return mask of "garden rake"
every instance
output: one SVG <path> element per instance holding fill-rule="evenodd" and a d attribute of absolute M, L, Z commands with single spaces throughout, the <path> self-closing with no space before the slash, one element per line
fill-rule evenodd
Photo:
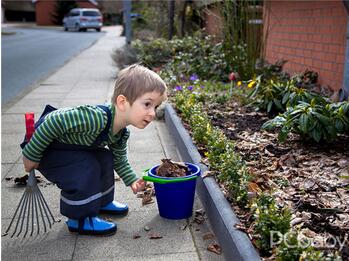
<path fill-rule="evenodd" d="M 28 178 L 25 191 L 21 198 L 9 225 L 9 226 L 5 232 L 5 236 L 8 234 L 15 220 L 17 219 L 14 229 L 12 233 L 11 238 L 16 235 L 17 238 L 21 233 L 24 233 L 23 238 L 28 235 L 33 236 L 36 230 L 37 236 L 42 230 L 45 234 L 48 228 L 51 228 L 55 220 L 53 215 L 37 184 L 37 181 L 35 175 L 35 171 L 31 170 Z M 34 113 L 25 113 L 26 129 L 25 142 L 29 141 L 34 132 Z"/>

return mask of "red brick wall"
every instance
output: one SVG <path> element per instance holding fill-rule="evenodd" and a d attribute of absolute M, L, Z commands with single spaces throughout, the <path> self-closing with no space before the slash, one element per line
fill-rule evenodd
<path fill-rule="evenodd" d="M 52 20 L 52 15 L 54 14 L 55 10 L 56 1 L 55 0 L 49 1 L 51 0 L 39 0 L 35 2 L 36 18 L 36 24 L 39 25 L 54 25 L 53 21 Z M 77 1 L 77 3 L 78 7 L 83 8 L 97 8 L 95 5 L 90 2 L 86 1 Z"/>
<path fill-rule="evenodd" d="M 53 21 L 52 20 L 52 14 L 53 14 L 55 9 L 55 5 L 56 1 L 38 1 L 35 3 L 36 17 L 36 24 L 39 25 L 54 25 Z"/>
<path fill-rule="evenodd" d="M 270 62 L 274 62 L 279 59 L 284 59 L 288 61 L 283 68 L 291 74 L 299 73 L 307 69 L 315 71 L 319 73 L 319 84 L 328 85 L 333 91 L 342 88 L 346 44 L 347 18 L 347 13 L 342 0 L 312 1 L 267 0 L 264 6 L 264 20 L 265 56 L 266 60 Z"/>

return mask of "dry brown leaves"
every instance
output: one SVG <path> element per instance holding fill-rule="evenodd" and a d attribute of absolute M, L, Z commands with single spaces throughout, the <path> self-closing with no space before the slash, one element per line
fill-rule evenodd
<path fill-rule="evenodd" d="M 155 192 L 153 186 L 153 185 L 148 183 L 146 186 L 145 190 L 142 192 L 137 194 L 138 199 L 139 198 L 142 198 L 142 206 L 154 203 L 154 201 L 153 197 L 155 196 Z"/>
<path fill-rule="evenodd" d="M 291 225 L 315 237 L 327 237 L 331 235 L 343 237 L 349 233 L 349 192 L 347 188 L 349 179 L 343 178 L 349 176 L 349 136 L 341 136 L 337 141 L 331 144 L 305 144 L 300 141 L 298 136 L 291 134 L 287 142 L 282 144 L 277 142 L 277 134 L 260 130 L 261 125 L 268 119 L 264 114 L 254 112 L 235 103 L 227 106 L 212 105 L 206 110 L 215 126 L 220 127 L 228 137 L 234 140 L 236 150 L 243 158 L 253 178 L 248 187 L 251 194 L 266 190 L 272 192 L 276 199 L 278 204 L 282 206 L 286 205 L 292 210 L 292 220 Z M 251 229 L 247 226 L 253 226 L 246 212 L 234 206 L 233 207 L 240 219 L 247 227 L 243 225 L 237 225 L 238 229 L 245 231 Z M 223 192 L 229 199 L 229 191 L 225 189 L 224 184 L 219 184 Z"/>
<path fill-rule="evenodd" d="M 215 242 L 216 243 L 213 243 L 209 245 L 208 244 L 207 250 L 211 252 L 215 253 L 219 255 L 222 253 L 222 250 L 219 244 Z"/>

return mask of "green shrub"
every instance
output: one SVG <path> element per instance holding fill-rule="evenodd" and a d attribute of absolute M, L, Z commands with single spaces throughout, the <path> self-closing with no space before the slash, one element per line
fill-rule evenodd
<path fill-rule="evenodd" d="M 313 99 L 310 103 L 304 102 L 300 102 L 297 106 L 288 108 L 286 112 L 263 124 L 262 128 L 267 129 L 279 128 L 279 140 L 282 142 L 286 140 L 289 133 L 292 132 L 299 134 L 304 139 L 311 139 L 317 142 L 323 141 L 330 142 L 336 138 L 338 134 L 348 131 L 349 127 L 349 103 L 345 102 L 334 104 L 329 104 L 322 98 L 318 97 Z"/>
<path fill-rule="evenodd" d="M 302 253 L 303 249 L 299 246 L 297 236 L 299 235 L 295 232 L 294 232 L 286 234 L 288 235 L 281 243 L 276 249 L 276 260 L 279 261 L 290 261 L 299 260 L 300 257 Z"/>
<path fill-rule="evenodd" d="M 254 212 L 255 222 L 255 228 L 254 232 L 257 237 L 256 244 L 260 250 L 263 255 L 270 255 L 272 247 L 270 244 L 271 231 L 276 231 L 284 235 L 290 230 L 291 213 L 288 208 L 281 208 L 277 206 L 273 197 L 269 195 L 265 194 L 261 194 L 252 205 L 252 208 Z M 278 237 L 278 235 L 275 236 Z"/>
<path fill-rule="evenodd" d="M 180 78 L 189 76 L 195 74 L 201 79 L 206 79 L 223 81 L 227 81 L 228 79 L 227 75 L 231 72 L 232 68 L 231 65 L 226 62 L 221 43 L 216 43 L 212 36 L 207 36 L 199 31 L 192 36 L 189 36 L 181 39 L 175 38 L 169 41 L 161 38 L 152 40 L 148 42 L 134 41 L 133 46 L 137 51 L 139 61 L 149 68 L 162 67 L 161 76 L 171 83 L 173 78 L 175 83 L 182 80 Z M 239 46 L 241 53 L 243 53 L 244 47 Z"/>
<path fill-rule="evenodd" d="M 138 59 L 143 65 L 149 68 L 159 67 L 169 62 L 172 58 L 174 54 L 172 51 L 171 45 L 166 39 L 162 38 L 158 38 L 148 42 L 143 42 L 139 40 L 133 41 L 132 46 L 136 51 Z"/>

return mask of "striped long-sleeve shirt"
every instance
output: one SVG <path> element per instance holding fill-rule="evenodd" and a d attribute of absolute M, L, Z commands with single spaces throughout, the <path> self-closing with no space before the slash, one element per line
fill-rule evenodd
<path fill-rule="evenodd" d="M 43 123 L 37 128 L 28 144 L 24 148 L 22 152 L 25 157 L 35 162 L 40 162 L 45 149 L 55 140 L 62 143 L 91 146 L 99 134 L 106 126 L 108 117 L 106 112 L 102 109 L 96 106 L 88 105 L 84 105 L 72 108 L 65 108 L 54 111 L 47 115 Z M 113 135 L 113 125 L 115 114 L 115 109 L 113 105 L 108 105 L 112 115 L 111 125 L 108 134 L 108 140 L 101 143 L 100 147 L 108 146 L 113 153 L 114 161 L 114 168 L 117 173 L 122 179 L 127 186 L 131 185 L 137 179 L 136 175 L 128 161 L 127 154 L 127 143 L 130 133 L 128 129 L 121 131 L 117 134 Z"/>

